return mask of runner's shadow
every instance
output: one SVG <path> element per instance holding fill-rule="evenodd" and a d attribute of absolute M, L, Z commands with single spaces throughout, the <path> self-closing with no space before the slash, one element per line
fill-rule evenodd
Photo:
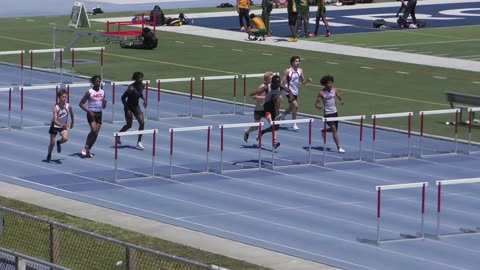
<path fill-rule="evenodd" d="M 77 152 L 79 153 L 75 153 L 68 155 L 73 157 L 75 157 L 73 156 L 80 157 L 82 159 L 91 158 L 86 156 L 85 156 L 80 153 L 82 152 Z M 93 156 L 93 153 L 92 154 Z"/>
<path fill-rule="evenodd" d="M 318 146 L 316 147 L 311 147 L 312 150 L 323 151 L 324 151 L 324 147 L 322 146 Z M 325 151 L 329 152 L 333 152 L 333 150 L 331 148 L 327 147 L 326 146 Z M 304 150 L 308 151 L 308 147 L 303 147 Z"/>
<path fill-rule="evenodd" d="M 118 148 L 119 149 L 133 149 L 141 151 L 143 151 L 143 150 L 136 147 L 137 146 L 127 145 L 121 145 L 117 146 Z M 113 149 L 116 147 L 114 146 L 109 147 Z"/>
<path fill-rule="evenodd" d="M 62 164 L 62 160 L 64 159 L 52 159 L 49 161 L 45 159 L 41 161 L 47 163 Z"/>

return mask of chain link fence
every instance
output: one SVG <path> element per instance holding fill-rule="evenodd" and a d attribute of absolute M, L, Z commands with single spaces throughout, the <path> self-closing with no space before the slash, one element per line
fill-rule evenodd
<path fill-rule="evenodd" d="M 229 270 L 215 265 L 209 265 L 163 253 L 106 237 L 66 225 L 0 206 L 0 246 L 35 258 L 68 268 L 82 270 L 117 270 L 121 269 L 130 270 L 183 270 L 218 269 Z"/>

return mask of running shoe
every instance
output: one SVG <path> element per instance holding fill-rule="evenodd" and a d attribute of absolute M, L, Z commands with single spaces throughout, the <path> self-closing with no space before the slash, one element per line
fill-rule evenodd
<path fill-rule="evenodd" d="M 57 153 L 61 153 L 62 150 L 60 140 L 57 140 L 56 143 Z"/>
<path fill-rule="evenodd" d="M 246 131 L 245 130 L 243 138 L 246 143 L 248 142 L 249 137 L 249 133 Z"/>
<path fill-rule="evenodd" d="M 86 148 L 83 148 L 81 152 L 82 157 L 83 156 L 86 156 L 88 151 L 87 150 Z"/>
<path fill-rule="evenodd" d="M 277 142 L 274 142 L 272 146 L 273 146 L 274 149 L 276 149 L 280 146 L 280 142 L 279 141 L 275 141 Z"/>
<path fill-rule="evenodd" d="M 243 26 L 241 26 L 240 30 L 243 31 L 245 31 L 245 27 Z"/>
<path fill-rule="evenodd" d="M 296 123 L 293 123 L 292 128 L 294 130 L 299 130 L 299 128 Z"/>
<path fill-rule="evenodd" d="M 50 161 L 51 159 L 51 154 L 48 154 L 46 158 L 47 161 Z"/>
<path fill-rule="evenodd" d="M 144 146 L 142 142 L 141 141 L 137 142 L 136 148 L 137 147 L 139 149 L 143 150 L 144 148 Z"/>
<path fill-rule="evenodd" d="M 345 151 L 343 148 L 339 147 L 338 150 L 338 152 L 342 154 L 346 152 Z"/>
<path fill-rule="evenodd" d="M 88 150 L 86 150 L 86 154 L 84 156 L 87 158 L 93 158 L 94 156 L 95 155 Z"/>
<path fill-rule="evenodd" d="M 288 39 L 288 42 L 297 42 L 297 38 L 296 37 L 292 37 Z"/>
<path fill-rule="evenodd" d="M 331 35 L 330 31 L 327 31 L 325 36 L 328 37 Z"/>
<path fill-rule="evenodd" d="M 315 33 L 311 33 L 310 32 L 309 37 L 315 37 L 318 35 Z"/>

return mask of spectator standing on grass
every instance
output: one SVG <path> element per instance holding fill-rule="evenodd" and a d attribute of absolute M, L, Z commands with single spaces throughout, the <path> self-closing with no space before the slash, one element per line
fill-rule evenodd
<path fill-rule="evenodd" d="M 159 26 L 164 25 L 166 20 L 163 10 L 161 9 L 159 5 L 155 5 L 153 9 L 150 13 L 149 22 L 153 23 L 154 21 L 157 26 Z"/>
<path fill-rule="evenodd" d="M 343 100 L 339 93 L 337 89 L 333 87 L 334 77 L 330 75 L 327 75 L 321 78 L 320 83 L 324 88 L 319 92 L 315 103 L 315 107 L 319 110 L 322 110 L 320 103 L 323 102 L 323 110 L 325 118 L 334 117 L 338 117 L 338 114 L 336 106 L 336 99 L 338 98 L 342 106 L 344 104 Z M 333 138 L 336 144 L 338 152 L 343 154 L 345 151 L 340 145 L 338 134 L 338 121 L 327 121 L 328 129 L 324 130 L 322 128 L 321 133 L 323 139 L 326 132 L 332 132 Z"/>
<path fill-rule="evenodd" d="M 90 152 L 92 148 L 95 143 L 102 125 L 102 111 L 106 108 L 107 102 L 104 90 L 100 88 L 102 80 L 100 76 L 96 75 L 90 79 L 92 86 L 85 94 L 81 100 L 79 105 L 81 109 L 87 113 L 87 120 L 90 127 L 90 131 L 86 139 L 85 147 L 83 148 L 81 153 L 82 157 L 93 158 L 94 154 Z M 88 100 L 88 107 L 85 106 L 85 104 Z"/>
<path fill-rule="evenodd" d="M 285 116 L 291 113 L 292 115 L 292 120 L 297 119 L 298 103 L 297 99 L 298 99 L 300 83 L 307 84 L 313 80 L 310 78 L 305 78 L 304 75 L 303 70 L 300 66 L 300 56 L 292 56 L 290 60 L 290 67 L 285 70 L 282 80 L 282 84 L 286 85 L 290 89 L 292 93 L 292 98 L 289 98 L 289 106 L 282 116 L 282 119 L 285 119 Z M 292 129 L 297 130 L 299 129 L 295 122 L 292 126 Z"/>
<path fill-rule="evenodd" d="M 299 0 L 289 0 L 287 3 L 288 23 L 291 34 L 291 36 L 288 40 L 288 42 L 297 42 L 297 31 L 296 26 L 298 15 L 298 4 Z"/>
<path fill-rule="evenodd" d="M 409 16 L 413 17 L 412 18 L 412 23 L 416 25 L 417 24 L 415 11 L 416 11 L 417 0 L 399 0 L 401 1 L 401 5 L 404 7 L 403 20 L 406 22 Z"/>
<path fill-rule="evenodd" d="M 266 95 L 264 90 L 258 94 L 256 94 L 257 91 L 266 87 L 272 82 L 273 72 L 267 71 L 264 75 L 264 83 L 260 84 L 256 91 L 252 92 L 250 95 L 256 102 L 254 110 L 254 118 L 255 122 L 260 122 L 263 117 L 271 124 L 272 120 L 270 113 L 267 114 L 264 108 L 265 99 Z M 247 144 L 249 138 L 249 134 L 254 131 L 258 130 L 258 126 L 252 126 L 244 132 L 244 140 Z"/>
<path fill-rule="evenodd" d="M 262 15 L 261 13 L 262 19 L 266 27 L 268 34 L 268 36 L 271 36 L 272 34 L 270 26 L 270 20 L 271 12 L 273 8 L 273 5 L 272 0 L 262 0 L 262 5 L 261 3 L 262 11 Z"/>
<path fill-rule="evenodd" d="M 320 18 L 324 24 L 325 28 L 325 36 L 327 37 L 331 36 L 330 35 L 329 25 L 326 16 L 326 11 L 325 0 L 318 0 L 318 6 L 316 14 L 315 26 L 315 30 L 314 32 L 309 34 L 310 37 L 316 37 L 318 34 L 319 26 L 319 24 Z"/>
<path fill-rule="evenodd" d="M 56 143 L 58 153 L 61 153 L 61 144 L 67 142 L 68 138 L 68 118 L 70 117 L 71 121 L 70 125 L 70 129 L 72 129 L 74 125 L 74 117 L 73 110 L 69 103 L 66 102 L 67 98 L 67 91 L 64 89 L 60 89 L 57 95 L 58 99 L 58 103 L 53 106 L 53 116 L 49 130 L 50 138 L 50 143 L 48 148 L 48 152 L 46 160 L 50 162 L 52 152 Z M 62 136 L 60 140 L 56 140 L 56 136 L 58 133 Z"/>
<path fill-rule="evenodd" d="M 236 5 L 238 15 L 239 19 L 240 29 L 242 31 L 244 31 L 250 27 L 249 13 L 250 11 L 250 0 L 237 0 Z"/>
<path fill-rule="evenodd" d="M 143 83 L 144 74 L 141 72 L 134 72 L 132 76 L 133 83 L 128 86 L 126 90 L 121 97 L 121 100 L 124 106 L 124 110 L 126 123 L 120 130 L 119 132 L 124 132 L 132 127 L 133 117 L 138 121 L 139 125 L 139 130 L 144 130 L 145 121 L 144 120 L 144 115 L 141 109 L 139 104 L 139 100 L 142 99 L 143 101 L 143 107 L 146 108 L 147 106 L 147 102 L 143 95 L 143 90 L 145 89 L 145 85 Z M 142 134 L 139 134 L 136 146 L 139 149 L 144 149 L 142 142 Z M 121 144 L 120 137 L 118 137 L 118 144 Z"/>
<path fill-rule="evenodd" d="M 301 34 L 301 30 L 303 24 L 304 33 L 306 38 L 308 38 L 310 33 L 309 28 L 309 5 L 308 0 L 299 0 L 298 8 L 297 29 L 297 35 L 300 36 Z"/>

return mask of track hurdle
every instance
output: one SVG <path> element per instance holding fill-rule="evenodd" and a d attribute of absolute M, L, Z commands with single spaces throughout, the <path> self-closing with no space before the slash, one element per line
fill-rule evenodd
<path fill-rule="evenodd" d="M 43 49 L 31 50 L 29 51 L 30 59 L 30 85 L 32 85 L 32 74 L 34 62 L 34 54 L 52 53 L 54 55 L 53 59 L 55 59 L 55 54 L 58 53 L 59 53 L 60 57 L 60 61 L 59 65 L 60 69 L 60 82 L 62 85 L 63 81 L 63 67 L 62 63 L 63 53 L 63 49 L 59 48 L 60 49 Z M 53 63 L 53 66 L 55 66 L 55 63 Z"/>
<path fill-rule="evenodd" d="M 421 118 L 420 121 L 420 158 L 428 156 L 439 155 L 438 153 L 426 155 L 423 152 L 423 148 L 424 128 L 424 119 L 426 115 L 430 115 L 449 114 L 455 113 L 455 117 L 454 138 L 454 150 L 453 154 L 457 154 L 458 152 L 458 125 L 459 115 L 461 108 L 457 108 L 455 109 L 434 110 L 430 111 L 420 111 L 419 114 Z M 446 154 L 452 154 L 451 152 L 449 153 L 443 153 Z"/>
<path fill-rule="evenodd" d="M 74 83 L 75 67 L 75 53 L 77 52 L 88 51 L 92 52 L 93 51 L 100 51 L 100 75 L 102 79 L 103 79 L 104 55 L 104 53 L 105 47 L 81 47 L 79 48 L 70 48 L 71 54 L 71 70 L 72 68 L 71 75 L 71 79 L 72 77 L 71 83 Z"/>
<path fill-rule="evenodd" d="M 478 112 L 480 111 L 480 107 L 475 107 L 477 108 L 468 108 L 469 115 L 468 130 L 468 153 L 469 155 L 473 153 L 477 153 L 480 151 L 473 151 L 471 150 L 472 140 L 472 124 L 474 119 L 473 118 L 474 112 Z"/>
<path fill-rule="evenodd" d="M 261 153 L 262 147 L 261 132 L 263 123 L 261 122 L 248 123 L 230 124 L 225 124 L 219 125 L 221 137 L 220 142 L 220 149 L 221 153 L 220 164 L 220 173 L 222 174 L 226 171 L 224 168 L 224 129 L 231 128 L 243 128 L 258 127 L 258 167 L 256 168 L 251 168 L 233 169 L 227 170 L 230 171 L 237 171 L 242 170 L 255 169 L 260 170 L 261 168 Z"/>
<path fill-rule="evenodd" d="M 160 110 L 161 92 L 162 92 L 161 88 L 161 84 L 166 83 L 188 82 L 189 82 L 189 113 L 185 115 L 178 115 L 177 117 L 173 117 L 173 118 L 177 118 L 178 117 L 183 118 L 187 117 L 192 118 L 193 114 L 192 112 L 193 90 L 193 83 L 195 79 L 194 77 L 189 77 L 185 78 L 178 78 L 162 79 L 158 79 L 156 80 L 157 86 L 157 98 L 156 117 L 151 117 L 148 119 L 152 120 L 159 121 L 160 119 L 173 119 L 169 117 L 167 118 L 163 117 L 163 118 L 160 117 Z M 146 88 L 146 95 L 148 98 L 148 91 Z"/>
<path fill-rule="evenodd" d="M 24 57 L 25 51 L 23 50 L 17 50 L 15 51 L 0 51 L 0 56 L 5 55 L 19 55 L 20 57 L 21 79 L 21 81 L 20 85 L 24 85 Z"/>
<path fill-rule="evenodd" d="M 237 84 L 237 80 L 239 76 L 237 75 L 227 75 L 225 76 L 218 76 L 200 77 L 201 83 L 201 112 L 200 117 L 202 118 L 208 116 L 204 114 L 205 93 L 205 81 L 220 80 L 226 80 L 231 79 L 233 83 L 233 112 L 231 113 L 226 112 L 224 113 L 219 113 L 222 115 L 236 114 L 236 106 Z M 213 114 L 211 115 L 207 115 L 210 116 L 215 116 L 220 114 Z"/>
<path fill-rule="evenodd" d="M 403 112 L 401 113 L 377 114 L 372 115 L 372 162 L 375 162 L 376 158 L 376 152 L 375 147 L 376 135 L 377 119 L 394 118 L 403 117 L 407 117 L 408 124 L 407 137 L 407 158 L 410 159 L 411 157 L 411 117 L 412 119 L 413 112 Z M 390 158 L 388 159 L 392 159 L 394 158 Z"/>
<path fill-rule="evenodd" d="M 5 127 L 0 127 L 0 129 L 10 129 L 11 123 L 11 113 L 12 105 L 11 107 L 12 93 L 12 88 L 10 87 L 6 88 L 0 88 L 0 92 L 8 92 L 8 110 L 7 123 Z"/>
<path fill-rule="evenodd" d="M 358 161 L 362 161 L 362 148 L 363 134 L 363 130 L 365 115 L 358 115 L 354 116 L 334 117 L 322 117 L 323 125 L 323 131 L 321 131 L 323 134 L 323 158 L 322 165 L 324 166 L 327 164 L 326 159 L 326 147 L 327 131 L 326 133 L 327 126 L 327 122 L 339 121 L 356 121 L 360 120 L 359 139 L 359 156 Z"/>
<path fill-rule="evenodd" d="M 60 88 L 60 84 L 48 84 L 50 85 L 45 85 L 25 86 L 21 86 L 19 87 L 20 93 L 20 114 L 21 112 L 20 121 L 20 126 L 18 127 L 15 126 L 14 128 L 21 129 L 25 128 L 24 127 L 24 93 L 25 91 L 36 90 L 55 89 L 56 93 L 57 93 Z M 55 102 L 56 104 L 57 100 L 57 95 L 55 93 L 54 101 L 51 103 Z"/>
<path fill-rule="evenodd" d="M 443 180 L 436 181 L 437 191 L 437 216 L 436 233 L 435 238 L 439 240 L 441 236 L 443 237 L 448 236 L 452 236 L 465 235 L 465 233 L 472 234 L 480 234 L 480 225 L 475 229 L 471 229 L 461 228 L 459 229 L 461 233 L 453 234 L 440 234 L 441 220 L 441 203 L 442 187 L 447 185 L 470 184 L 476 184 L 480 183 L 480 178 L 468 178 L 466 179 Z"/>
<path fill-rule="evenodd" d="M 156 129 L 152 129 L 148 130 L 129 131 L 121 132 L 116 132 L 113 134 L 115 139 L 115 157 L 114 182 L 117 183 L 118 181 L 118 142 L 120 137 L 123 136 L 133 136 L 131 135 L 137 136 L 141 134 L 153 134 L 152 143 L 152 171 L 151 176 L 154 177 L 155 175 L 155 167 L 156 145 L 156 135 L 159 131 Z M 131 178 L 127 180 L 132 180 L 132 178 Z"/>
<path fill-rule="evenodd" d="M 286 120 L 272 121 L 272 147 L 274 143 L 275 134 L 277 131 L 275 130 L 275 126 L 278 125 L 291 124 L 296 123 L 298 124 L 307 123 L 309 124 L 308 133 L 308 155 L 306 163 L 302 163 L 294 164 L 287 165 L 277 166 L 275 162 L 275 149 L 272 148 L 272 170 L 279 167 L 288 167 L 303 166 L 307 166 L 312 164 L 311 150 L 312 138 L 312 124 L 315 120 L 312 118 L 308 118 L 304 119 Z"/>
<path fill-rule="evenodd" d="M 189 127 L 171 128 L 169 129 L 170 137 L 170 178 L 173 178 L 174 174 L 173 175 L 173 170 L 174 138 L 174 133 L 177 132 L 185 132 L 196 131 L 207 130 L 207 138 L 206 159 L 206 167 L 205 171 L 201 172 L 194 172 L 182 174 L 181 175 L 205 174 L 209 174 L 209 160 L 210 144 L 211 132 L 212 126 L 197 126 L 193 127 Z M 176 174 L 177 176 L 181 174 Z"/>
<path fill-rule="evenodd" d="M 376 186 L 375 188 L 377 192 L 377 233 L 376 244 L 379 245 L 386 242 L 393 242 L 413 240 L 424 240 L 424 224 L 425 202 L 425 192 L 427 185 L 428 187 L 428 182 L 420 182 L 418 183 L 413 183 L 390 185 Z M 418 235 L 400 234 L 401 239 L 397 239 L 381 240 L 380 231 L 381 206 L 381 192 L 383 191 L 399 189 L 419 188 L 420 187 L 422 188 L 421 209 L 421 217 L 420 232 Z"/>
<path fill-rule="evenodd" d="M 106 122 L 113 124 L 116 122 L 115 119 L 115 113 L 116 105 L 115 107 L 116 101 L 116 87 L 119 86 L 127 86 L 133 83 L 134 81 L 129 80 L 131 81 L 122 81 L 110 82 L 111 87 L 112 91 L 112 100 L 111 109 L 112 111 L 111 116 L 111 120 L 106 120 Z M 150 82 L 150 80 L 142 80 L 145 85 L 145 93 L 146 93 L 144 97 L 148 105 L 148 90 Z M 147 110 L 145 110 L 144 117 L 146 123 L 147 117 Z"/>

